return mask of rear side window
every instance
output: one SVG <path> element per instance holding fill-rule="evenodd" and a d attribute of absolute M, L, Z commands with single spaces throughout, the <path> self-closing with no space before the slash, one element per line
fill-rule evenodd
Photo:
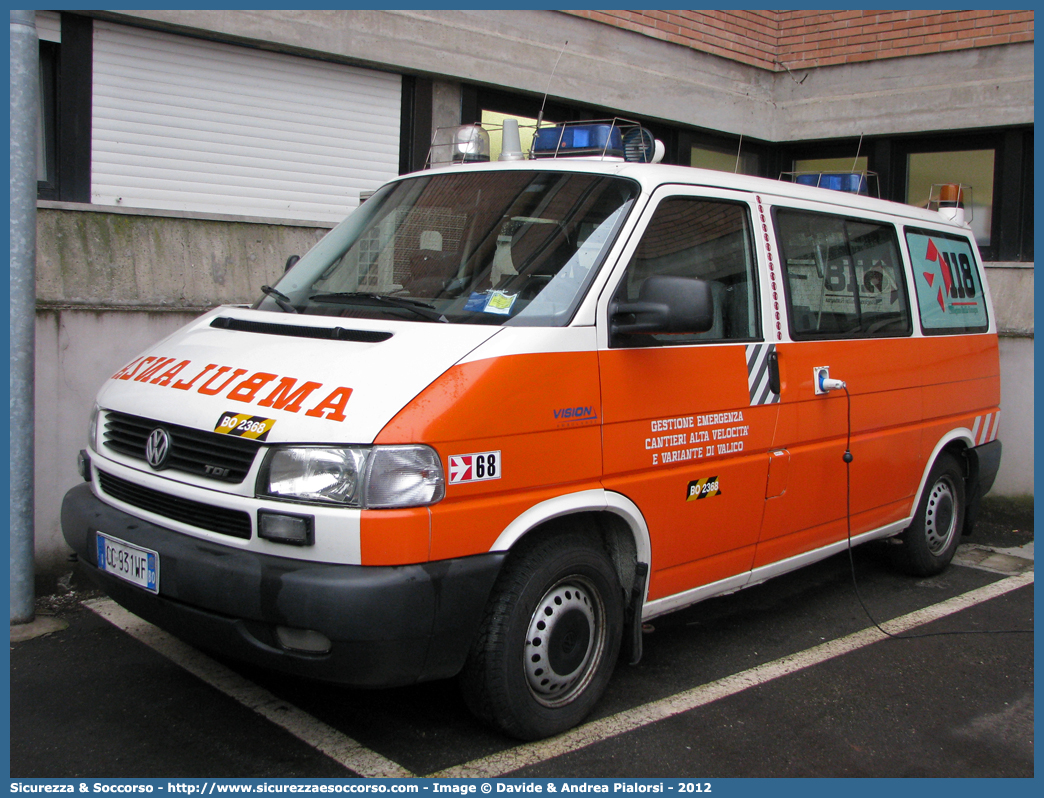
<path fill-rule="evenodd" d="M 774 215 L 780 246 L 792 337 L 799 339 L 894 336 L 909 335 L 912 329 L 907 291 L 894 228 L 887 224 L 825 214 L 777 208 Z"/>
<path fill-rule="evenodd" d="M 905 234 L 911 258 L 922 329 L 925 334 L 955 334 L 987 331 L 988 327 L 988 315 L 979 272 L 970 242 L 966 238 L 906 227 Z"/>

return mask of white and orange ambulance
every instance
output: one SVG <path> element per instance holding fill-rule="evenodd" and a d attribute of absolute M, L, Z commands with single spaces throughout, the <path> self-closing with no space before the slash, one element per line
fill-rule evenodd
<path fill-rule="evenodd" d="M 757 583 L 869 540 L 892 538 L 897 561 L 912 574 L 931 575 L 947 567 L 1000 463 L 997 329 L 975 242 L 957 207 L 935 212 L 829 189 L 633 160 L 627 130 L 614 123 L 540 129 L 530 159 L 453 165 L 401 177 L 386 184 L 312 249 L 252 306 L 219 306 L 112 374 L 99 393 L 80 467 L 85 481 L 66 495 L 62 513 L 64 536 L 97 583 L 123 606 L 192 643 L 270 668 L 355 685 L 398 685 L 459 675 L 467 703 L 481 717 L 520 739 L 553 735 L 583 720 L 602 693 L 619 656 L 638 661 L 643 620 Z"/>

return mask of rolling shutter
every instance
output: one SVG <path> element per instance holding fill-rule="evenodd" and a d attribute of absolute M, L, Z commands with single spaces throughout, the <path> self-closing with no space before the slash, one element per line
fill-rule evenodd
<path fill-rule="evenodd" d="M 360 191 L 371 191 L 398 173 L 401 76 L 371 70 L 111 24 L 97 20 L 94 32 L 92 167 L 92 202 L 104 205 L 336 222 L 358 205 Z"/>

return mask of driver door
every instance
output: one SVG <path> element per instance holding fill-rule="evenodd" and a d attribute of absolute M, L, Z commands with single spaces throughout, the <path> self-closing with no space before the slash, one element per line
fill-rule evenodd
<path fill-rule="evenodd" d="M 629 497 L 640 509 L 648 525 L 652 548 L 649 601 L 677 596 L 729 578 L 744 583 L 752 564 L 764 507 L 769 449 L 776 420 L 778 396 L 768 385 L 773 346 L 764 342 L 753 208 L 745 194 L 671 186 L 655 195 L 624 257 L 625 267 L 609 284 L 600 317 L 609 325 L 609 302 L 635 302 L 644 280 L 658 274 L 708 281 L 714 306 L 713 325 L 705 333 L 677 335 L 614 335 L 607 328 L 599 354 L 602 395 L 605 487 Z"/>

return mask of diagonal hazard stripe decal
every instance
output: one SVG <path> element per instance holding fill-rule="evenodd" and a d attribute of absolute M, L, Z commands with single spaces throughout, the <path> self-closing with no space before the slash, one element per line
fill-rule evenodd
<path fill-rule="evenodd" d="M 269 432 L 274 425 L 275 420 L 243 413 L 238 413 L 231 411 L 224 412 L 215 427 L 215 432 L 261 441 L 265 441 Z"/>
<path fill-rule="evenodd" d="M 713 476 L 691 481 L 688 485 L 686 501 L 693 501 L 721 495 L 719 479 L 717 476 Z"/>
<path fill-rule="evenodd" d="M 758 405 L 779 403 L 779 394 L 772 391 L 769 385 L 769 371 L 770 355 L 775 352 L 775 344 L 747 344 L 746 349 L 746 356 L 750 402 L 751 406 Z"/>

